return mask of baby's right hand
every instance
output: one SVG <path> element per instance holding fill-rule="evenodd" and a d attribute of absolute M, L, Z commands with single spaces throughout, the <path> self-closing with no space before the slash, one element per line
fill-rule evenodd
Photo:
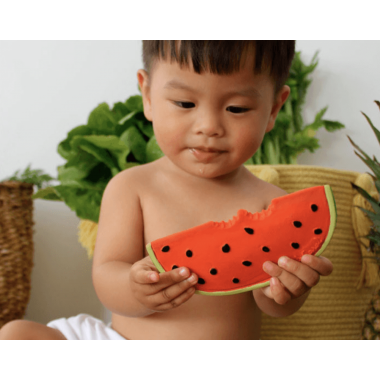
<path fill-rule="evenodd" d="M 158 273 L 154 265 L 149 256 L 133 264 L 130 270 L 130 285 L 136 299 L 143 305 L 150 310 L 160 312 L 169 310 L 179 306 L 188 300 L 194 293 L 198 279 L 195 273 L 191 274 L 188 268 L 183 267 L 172 270 L 168 272 Z"/>

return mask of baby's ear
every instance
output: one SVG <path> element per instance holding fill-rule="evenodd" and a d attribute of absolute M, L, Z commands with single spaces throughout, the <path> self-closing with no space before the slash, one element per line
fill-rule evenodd
<path fill-rule="evenodd" d="M 274 127 L 276 118 L 281 108 L 289 96 L 290 92 L 290 87 L 286 85 L 284 85 L 276 97 L 275 103 L 273 104 L 271 112 L 270 117 L 266 131 L 267 132 L 271 131 Z"/>
<path fill-rule="evenodd" d="M 141 69 L 137 71 L 137 77 L 140 89 L 142 95 L 144 111 L 144 114 L 147 120 L 152 121 L 151 113 L 151 102 L 150 95 L 149 78 L 148 74 L 145 70 Z"/>

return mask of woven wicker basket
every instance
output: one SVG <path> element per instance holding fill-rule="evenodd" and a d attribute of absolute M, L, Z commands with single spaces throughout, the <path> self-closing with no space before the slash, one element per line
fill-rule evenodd
<path fill-rule="evenodd" d="M 33 184 L 24 183 L 15 181 L 8 181 L 0 183 L 0 327 L 11 320 L 23 318 L 30 297 L 31 281 L 31 273 L 33 265 L 33 252 L 34 248 L 33 243 L 33 201 L 31 197 L 33 193 Z"/>
<path fill-rule="evenodd" d="M 379 283 L 378 267 L 369 260 L 362 260 L 362 254 L 368 254 L 360 243 L 366 240 L 359 237 L 368 234 L 371 223 L 362 211 L 352 206 L 358 205 L 371 210 L 367 201 L 352 188 L 351 182 L 355 183 L 366 190 L 373 196 L 378 198 L 377 191 L 371 178 L 368 174 L 314 166 L 292 165 L 256 165 L 246 167 L 256 176 L 281 188 L 290 193 L 309 187 L 328 184 L 333 190 L 337 208 L 337 224 L 332 238 L 323 255 L 331 260 L 334 266 L 333 273 L 327 277 L 321 277 L 319 284 L 312 290 L 307 300 L 298 312 L 286 318 L 273 318 L 263 314 L 262 321 L 261 339 L 361 339 L 361 332 L 364 320 L 364 314 L 373 293 Z M 97 224 L 87 220 L 82 220 L 79 225 L 79 240 L 86 249 L 90 258 L 93 254 L 97 231 Z"/>

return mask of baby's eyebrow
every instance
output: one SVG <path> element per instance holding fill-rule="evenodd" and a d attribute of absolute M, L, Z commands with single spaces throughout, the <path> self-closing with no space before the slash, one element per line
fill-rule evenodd
<path fill-rule="evenodd" d="M 190 91 L 194 92 L 198 92 L 186 84 L 185 84 L 174 79 L 165 84 L 164 89 L 181 89 Z"/>
<path fill-rule="evenodd" d="M 226 97 L 227 97 L 235 95 L 239 95 L 247 97 L 262 97 L 261 93 L 255 88 L 250 86 L 237 90 L 232 90 L 222 95 Z M 190 91 L 196 93 L 197 93 L 197 91 L 191 87 L 175 79 L 173 79 L 165 84 L 164 89 L 180 89 Z"/>

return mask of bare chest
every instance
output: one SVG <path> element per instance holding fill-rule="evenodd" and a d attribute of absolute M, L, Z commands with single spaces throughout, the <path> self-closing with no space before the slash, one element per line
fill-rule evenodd
<path fill-rule="evenodd" d="M 231 191 L 227 190 L 215 191 L 215 189 L 188 192 L 184 193 L 174 186 L 169 190 L 164 190 L 152 192 L 146 192 L 140 200 L 142 207 L 144 226 L 144 241 L 145 245 L 152 241 L 202 224 L 211 221 L 221 222 L 230 220 L 236 215 L 239 209 L 244 209 L 252 213 L 259 212 L 263 210 L 266 204 L 265 193 L 262 189 L 257 188 L 251 192 L 243 191 Z"/>

